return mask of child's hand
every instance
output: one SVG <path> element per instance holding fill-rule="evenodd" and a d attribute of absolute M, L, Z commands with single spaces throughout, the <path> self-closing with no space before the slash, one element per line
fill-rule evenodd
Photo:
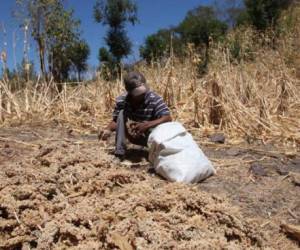
<path fill-rule="evenodd" d="M 136 134 L 141 135 L 145 133 L 151 126 L 151 122 L 147 121 L 147 122 L 136 123 L 134 128 L 133 129 L 133 130 Z"/>

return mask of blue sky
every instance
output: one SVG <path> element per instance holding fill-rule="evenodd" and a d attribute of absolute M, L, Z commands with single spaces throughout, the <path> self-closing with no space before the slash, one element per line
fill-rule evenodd
<path fill-rule="evenodd" d="M 133 43 L 133 54 L 129 56 L 126 60 L 131 61 L 138 59 L 138 48 L 144 41 L 146 36 L 155 32 L 159 29 L 177 25 L 184 17 L 188 10 L 200 5 L 206 5 L 212 2 L 212 0 L 137 0 L 138 8 L 138 15 L 140 22 L 134 26 L 128 26 L 128 33 L 130 38 Z M 92 15 L 93 11 L 94 0 L 66 0 L 67 6 L 69 8 L 73 8 L 75 17 L 81 20 L 81 31 L 82 36 L 88 43 L 91 49 L 91 54 L 88 62 L 92 66 L 98 66 L 98 61 L 97 57 L 99 48 L 105 45 L 103 37 L 104 37 L 107 27 L 104 27 L 100 24 L 95 23 Z M 23 32 L 18 28 L 18 24 L 11 15 L 13 9 L 15 4 L 15 0 L 0 0 L 0 52 L 4 47 L 5 41 L 7 44 L 8 64 L 9 68 L 14 69 L 15 62 L 19 62 L 22 60 L 23 52 Z M 30 51 L 30 59 L 36 63 L 36 69 L 38 60 L 35 44 L 32 40 L 31 42 Z M 2 25 L 3 23 L 6 30 L 6 37 L 3 32 Z M 13 41 L 15 40 L 15 48 L 13 50 Z M 15 39 L 12 38 L 15 34 Z"/>

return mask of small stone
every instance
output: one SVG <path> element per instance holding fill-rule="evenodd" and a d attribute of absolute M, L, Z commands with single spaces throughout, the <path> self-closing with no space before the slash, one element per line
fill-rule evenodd
<path fill-rule="evenodd" d="M 295 165 L 300 168 L 300 158 L 294 158 L 296 159 L 292 159 L 291 162 L 294 166 Z"/>
<path fill-rule="evenodd" d="M 253 163 L 252 165 L 251 163 L 250 170 L 254 175 L 261 176 L 267 176 L 267 174 L 265 170 L 261 165 L 257 163 Z"/>
<path fill-rule="evenodd" d="M 220 133 L 217 133 L 210 136 L 210 141 L 216 143 L 221 143 L 221 144 L 225 143 L 225 138 L 224 134 Z"/>
<path fill-rule="evenodd" d="M 285 166 L 278 166 L 276 170 L 278 174 L 283 175 L 288 175 L 289 173 L 289 171 L 287 167 Z"/>
<path fill-rule="evenodd" d="M 230 149 L 226 151 L 226 154 L 229 156 L 236 156 L 240 154 L 242 152 L 238 149 L 234 148 L 230 148 Z"/>
<path fill-rule="evenodd" d="M 6 176 L 9 178 L 16 176 L 18 174 L 14 171 L 12 170 L 9 170 L 5 171 Z"/>
<path fill-rule="evenodd" d="M 2 151 L 3 155 L 11 156 L 13 154 L 14 150 L 8 147 L 5 147 Z"/>
<path fill-rule="evenodd" d="M 47 155 L 48 154 L 53 151 L 53 148 L 48 147 L 43 149 L 42 149 L 37 156 L 38 157 L 43 157 Z"/>
<path fill-rule="evenodd" d="M 292 181 L 295 186 L 300 186 L 300 174 L 298 173 L 292 173 L 291 177 L 292 175 Z"/>
<path fill-rule="evenodd" d="M 19 189 L 21 190 L 16 190 L 13 195 L 14 195 L 14 197 L 18 200 L 25 200 L 29 199 L 32 195 L 33 194 L 32 190 L 22 189 L 24 190 Z"/>
<path fill-rule="evenodd" d="M 49 167 L 51 165 L 50 161 L 46 159 L 42 159 L 41 161 L 41 165 L 44 166 Z"/>
<path fill-rule="evenodd" d="M 69 135 L 73 135 L 71 134 L 75 131 L 72 129 L 68 129 L 67 134 Z"/>

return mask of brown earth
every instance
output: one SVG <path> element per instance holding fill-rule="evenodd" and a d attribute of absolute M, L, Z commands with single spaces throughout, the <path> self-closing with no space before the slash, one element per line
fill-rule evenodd
<path fill-rule="evenodd" d="M 206 143 L 207 139 L 195 136 L 204 151 L 214 163 L 218 171 L 216 175 L 197 185 L 190 185 L 168 182 L 155 175 L 146 159 L 146 152 L 140 149 L 132 148 L 126 162 L 119 163 L 110 153 L 111 146 L 98 142 L 96 134 L 83 134 L 79 131 L 62 126 L 44 125 L 46 126 L 26 126 L 0 129 L 0 249 L 164 249 L 299 249 L 299 242 L 283 232 L 280 228 L 282 222 L 296 225 L 300 223 L 300 189 L 299 185 L 300 163 L 300 154 L 283 154 L 272 145 L 223 145 Z"/>

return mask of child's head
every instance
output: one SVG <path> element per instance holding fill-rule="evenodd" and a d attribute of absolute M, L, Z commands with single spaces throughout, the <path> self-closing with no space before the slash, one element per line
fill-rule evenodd
<path fill-rule="evenodd" d="M 133 71 L 127 74 L 124 79 L 125 88 L 129 95 L 133 97 L 137 97 L 142 95 L 146 93 L 148 89 L 147 85 L 146 84 L 146 80 L 144 76 L 141 73 Z"/>

